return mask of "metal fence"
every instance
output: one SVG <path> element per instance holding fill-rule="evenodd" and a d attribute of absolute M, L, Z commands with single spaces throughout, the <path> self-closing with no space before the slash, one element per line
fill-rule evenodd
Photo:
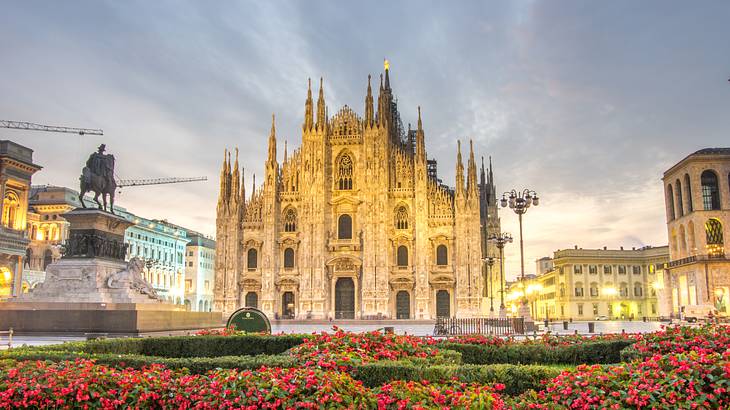
<path fill-rule="evenodd" d="M 524 318 L 449 318 L 441 317 L 436 320 L 434 331 L 434 336 L 479 335 L 502 335 L 525 334 L 525 329 Z"/>

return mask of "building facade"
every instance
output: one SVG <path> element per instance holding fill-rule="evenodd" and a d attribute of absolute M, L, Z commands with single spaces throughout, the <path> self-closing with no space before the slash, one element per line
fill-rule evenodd
<path fill-rule="evenodd" d="M 667 246 L 655 247 L 648 246 L 638 249 L 586 249 L 578 248 L 555 251 L 552 259 L 553 269 L 538 275 L 527 281 L 524 287 L 518 283 L 511 291 L 508 300 L 516 300 L 525 293 L 530 304 L 531 312 L 535 319 L 558 319 L 593 320 L 597 318 L 613 320 L 640 320 L 645 317 L 654 318 L 661 317 L 658 296 L 663 286 L 662 274 L 669 259 L 669 250 Z M 542 263 L 548 263 L 542 258 Z"/>
<path fill-rule="evenodd" d="M 32 175 L 42 168 L 38 165 L 34 164 L 31 149 L 7 140 L 1 140 L 0 145 L 0 196 L 2 200 L 0 206 L 0 300 L 16 297 L 22 292 L 22 273 L 29 243 L 28 234 L 28 205 Z"/>
<path fill-rule="evenodd" d="M 726 316 L 730 313 L 730 258 L 730 244 L 724 240 L 730 233 L 730 148 L 707 148 L 691 154 L 665 172 L 663 177 L 667 222 L 671 260 L 666 281 L 667 303 L 664 309 L 676 316 L 705 316 L 712 312 Z"/>
<path fill-rule="evenodd" d="M 202 234 L 189 232 L 188 238 L 190 242 L 186 245 L 185 268 L 185 305 L 189 310 L 198 311 L 211 311 L 213 307 L 213 296 L 216 243 L 211 239 L 204 236 Z"/>
<path fill-rule="evenodd" d="M 428 160 L 419 108 L 416 130 L 404 130 L 386 67 L 376 104 L 368 81 L 363 119 L 346 105 L 331 118 L 327 114 L 322 83 L 315 111 L 310 82 L 305 105 L 301 146 L 289 155 L 285 147 L 282 163 L 278 163 L 276 130 L 272 119 L 263 184 L 246 195 L 236 153 L 234 165 L 229 154 L 224 156 L 217 213 L 215 288 L 215 309 L 228 313 L 243 305 L 256 306 L 271 316 L 283 318 L 375 318 L 426 319 L 441 316 L 478 316 L 483 314 L 485 279 L 481 258 L 485 254 L 496 255 L 496 251 L 481 240 L 500 228 L 492 179 L 477 181 L 477 165 L 472 147 L 465 168 L 460 143 L 457 154 L 455 189 L 444 185 L 438 179 L 435 160 Z M 491 192 L 492 208 L 486 203 Z"/>
<path fill-rule="evenodd" d="M 185 253 L 188 240 L 186 230 L 159 220 L 151 220 L 134 215 L 124 211 L 114 211 L 134 223 L 125 231 L 125 242 L 129 244 L 127 260 L 136 257 L 145 260 L 144 277 L 153 287 L 160 297 L 173 304 L 184 305 L 185 297 Z"/>

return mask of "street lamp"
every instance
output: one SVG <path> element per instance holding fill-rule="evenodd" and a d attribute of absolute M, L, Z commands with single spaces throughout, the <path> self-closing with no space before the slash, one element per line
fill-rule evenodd
<path fill-rule="evenodd" d="M 503 208 L 509 206 L 518 215 L 520 234 L 521 277 L 521 281 L 524 283 L 525 279 L 524 258 L 523 233 L 522 222 L 522 215 L 526 213 L 528 208 L 533 205 L 535 206 L 539 206 L 539 198 L 536 192 L 528 189 L 519 192 L 513 189 L 513 190 L 504 193 L 500 201 Z M 529 318 L 529 306 L 526 305 L 527 300 L 523 298 L 523 317 Z M 524 308 L 527 308 L 526 312 Z"/>
<path fill-rule="evenodd" d="M 505 317 L 504 291 L 504 247 L 507 243 L 511 243 L 513 240 L 512 236 L 508 233 L 501 233 L 499 234 L 494 234 L 489 237 L 488 240 L 494 242 L 499 250 L 500 254 L 500 317 Z"/>
<path fill-rule="evenodd" d="M 486 281 L 485 287 L 487 295 L 490 299 L 490 316 L 494 316 L 494 287 L 492 275 L 492 269 L 494 262 L 496 258 L 489 256 L 491 257 L 482 258 L 482 262 L 487 263 L 488 271 Z M 490 283 L 491 285 L 491 291 L 490 288 Z"/>

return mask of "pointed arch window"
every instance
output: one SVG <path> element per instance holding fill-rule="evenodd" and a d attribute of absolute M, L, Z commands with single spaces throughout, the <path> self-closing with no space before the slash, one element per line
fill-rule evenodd
<path fill-rule="evenodd" d="M 448 264 L 448 250 L 447 246 L 442 244 L 437 247 L 436 252 L 437 265 L 440 266 L 444 266 Z"/>
<path fill-rule="evenodd" d="M 337 175 L 337 182 L 339 190 L 353 190 L 353 163 L 351 158 L 349 154 L 342 154 L 338 162 Z"/>
<path fill-rule="evenodd" d="M 396 229 L 408 229 L 408 213 L 405 206 L 401 206 L 396 210 L 395 221 L 395 225 Z"/>
<path fill-rule="evenodd" d="M 669 208 L 669 220 L 674 220 L 675 218 L 674 196 L 673 186 L 670 183 L 667 188 L 667 200 Z"/>
<path fill-rule="evenodd" d="M 284 232 L 296 232 L 297 228 L 297 216 L 296 212 L 293 208 L 289 208 L 286 212 L 284 218 Z"/>
<path fill-rule="evenodd" d="M 3 207 L 2 224 L 7 227 L 11 229 L 16 229 L 16 220 L 18 216 L 20 209 L 20 202 L 16 193 L 12 191 L 8 191 L 4 199 Z"/>
<path fill-rule="evenodd" d="M 720 210 L 720 198 L 717 174 L 711 170 L 705 170 L 701 175 L 701 180 L 703 203 L 704 210 Z"/>
<path fill-rule="evenodd" d="M 247 269 L 249 270 L 253 270 L 257 269 L 257 250 L 254 248 L 250 248 L 247 252 Z"/>
<path fill-rule="evenodd" d="M 408 265 L 408 249 L 406 246 L 402 245 L 397 248 L 397 266 L 400 267 L 407 267 Z"/>
<path fill-rule="evenodd" d="M 351 216 L 347 214 L 342 214 L 338 219 L 338 239 L 352 239 L 352 220 Z"/>

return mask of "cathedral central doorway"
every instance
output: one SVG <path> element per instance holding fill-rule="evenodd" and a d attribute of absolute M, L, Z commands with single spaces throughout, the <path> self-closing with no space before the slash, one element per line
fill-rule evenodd
<path fill-rule="evenodd" d="M 410 319 L 410 296 L 408 292 L 404 291 L 399 291 L 396 295 L 396 319 Z"/>
<path fill-rule="evenodd" d="M 348 277 L 349 278 L 338 278 L 335 287 L 335 319 L 354 319 L 355 315 L 355 288 L 353 279 Z"/>
<path fill-rule="evenodd" d="M 293 319 L 295 314 L 294 309 L 294 296 L 293 292 L 284 292 L 282 295 L 282 319 Z"/>
<path fill-rule="evenodd" d="M 439 290 L 436 294 L 436 311 L 437 317 L 450 317 L 450 296 L 448 290 Z"/>

